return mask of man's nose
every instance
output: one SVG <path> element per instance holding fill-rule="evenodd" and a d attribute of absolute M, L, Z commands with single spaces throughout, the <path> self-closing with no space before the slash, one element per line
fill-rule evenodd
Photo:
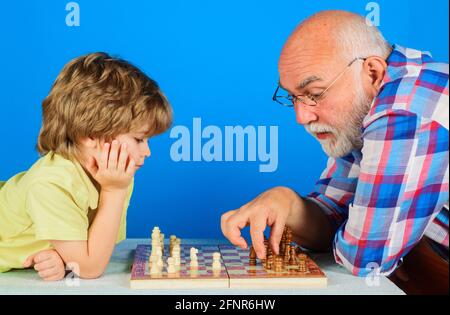
<path fill-rule="evenodd" d="M 305 125 L 318 120 L 318 115 L 312 111 L 308 107 L 310 106 L 299 104 L 295 104 L 294 107 L 296 115 L 296 119 L 299 124 Z"/>

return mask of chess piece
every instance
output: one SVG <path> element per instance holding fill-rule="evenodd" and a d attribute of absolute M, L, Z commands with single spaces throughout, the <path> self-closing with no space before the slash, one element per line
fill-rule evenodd
<path fill-rule="evenodd" d="M 198 266 L 198 262 L 197 257 L 198 249 L 191 247 L 190 252 L 190 268 L 197 268 Z"/>
<path fill-rule="evenodd" d="M 283 231 L 283 232 L 279 246 L 279 251 L 280 255 L 284 255 L 285 251 L 286 235 L 287 228 L 285 227 Z"/>
<path fill-rule="evenodd" d="M 292 240 L 292 232 L 290 228 L 288 226 L 286 229 L 285 245 L 284 252 L 284 260 L 285 264 L 288 264 L 290 258 L 290 254 L 291 250 L 290 251 Z"/>
<path fill-rule="evenodd" d="M 152 265 L 151 263 L 150 269 L 150 273 L 151 275 L 155 275 L 160 274 L 160 268 L 159 268 L 157 263 L 153 263 Z"/>
<path fill-rule="evenodd" d="M 215 270 L 221 270 L 222 268 L 221 261 L 220 263 L 220 258 L 221 256 L 219 252 L 214 252 L 213 254 L 213 258 L 212 269 Z"/>
<path fill-rule="evenodd" d="M 266 266 L 265 266 L 267 270 L 272 270 L 273 264 L 273 259 L 274 257 L 272 253 L 269 253 L 266 258 Z"/>
<path fill-rule="evenodd" d="M 300 254 L 298 255 L 299 261 L 299 272 L 306 273 L 307 271 L 307 267 L 306 262 L 307 258 L 306 254 Z"/>
<path fill-rule="evenodd" d="M 249 265 L 252 266 L 256 266 L 256 259 L 257 257 L 256 252 L 253 246 L 251 246 L 249 256 Z"/>
<path fill-rule="evenodd" d="M 274 264 L 273 269 L 275 272 L 282 272 L 283 270 L 283 263 L 284 261 L 282 256 L 278 255 L 276 255 L 274 260 Z"/>
<path fill-rule="evenodd" d="M 295 248 L 296 247 L 292 246 L 290 248 L 289 266 L 290 264 L 291 266 L 296 264 L 295 256 L 296 258 L 295 249 Z"/>
<path fill-rule="evenodd" d="M 176 271 L 175 262 L 173 257 L 169 257 L 167 260 L 167 272 L 168 274 L 172 274 L 176 273 Z"/>

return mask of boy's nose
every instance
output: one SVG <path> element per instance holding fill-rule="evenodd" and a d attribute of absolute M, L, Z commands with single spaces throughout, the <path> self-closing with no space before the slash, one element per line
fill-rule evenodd
<path fill-rule="evenodd" d="M 147 141 L 145 148 L 144 155 L 146 158 L 147 158 L 151 156 L 151 152 Z"/>
<path fill-rule="evenodd" d="M 303 125 L 308 124 L 312 122 L 314 122 L 318 120 L 318 115 L 310 110 L 308 109 L 306 105 L 296 104 L 294 107 L 296 115 L 296 119 L 298 123 Z"/>

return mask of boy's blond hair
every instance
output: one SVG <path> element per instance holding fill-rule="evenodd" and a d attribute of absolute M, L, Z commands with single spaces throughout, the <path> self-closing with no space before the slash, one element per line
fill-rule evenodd
<path fill-rule="evenodd" d="M 168 129 L 172 122 L 172 111 L 166 98 L 156 83 L 136 67 L 121 59 L 114 58 L 105 53 L 97 52 L 76 58 L 66 64 L 54 83 L 49 94 L 42 103 L 43 115 L 43 121 L 38 140 L 37 148 L 40 154 L 51 152 L 57 153 L 68 159 L 76 159 L 78 155 L 78 140 L 83 137 L 91 137 L 109 141 L 120 134 L 136 131 L 144 126 L 148 125 L 147 137 L 159 134 Z"/>

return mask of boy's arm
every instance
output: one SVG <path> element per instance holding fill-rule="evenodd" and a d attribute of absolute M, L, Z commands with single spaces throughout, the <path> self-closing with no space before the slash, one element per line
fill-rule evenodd
<path fill-rule="evenodd" d="M 127 195 L 127 190 L 114 192 L 100 192 L 99 207 L 95 218 L 89 230 L 87 241 L 60 241 L 52 240 L 51 242 L 55 249 L 67 264 L 73 268 L 73 263 L 77 264 L 75 270 L 81 278 L 98 278 L 104 271 L 108 263 L 114 248 L 118 233 L 123 206 Z"/>
<path fill-rule="evenodd" d="M 117 141 L 114 140 L 109 151 L 109 144 L 105 144 L 102 150 L 101 158 L 97 162 L 97 167 L 92 159 L 87 167 L 94 178 L 101 186 L 99 205 L 96 216 L 89 230 L 87 241 L 64 241 L 50 240 L 53 246 L 67 264 L 75 265 L 74 272 L 78 274 L 81 278 L 98 278 L 104 271 L 108 263 L 114 248 L 118 233 L 124 204 L 128 193 L 128 189 L 135 171 L 135 162 L 131 159 L 127 166 L 128 155 L 126 145 L 122 145 L 119 153 L 119 145 Z"/>

